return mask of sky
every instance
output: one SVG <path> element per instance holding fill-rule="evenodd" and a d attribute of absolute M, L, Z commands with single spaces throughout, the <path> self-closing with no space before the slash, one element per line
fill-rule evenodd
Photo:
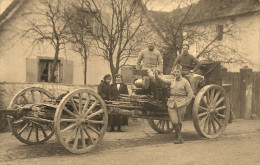
<path fill-rule="evenodd" d="M 148 9 L 152 10 L 161 11 L 171 11 L 176 8 L 180 5 L 181 8 L 191 4 L 192 3 L 196 3 L 200 0 L 149 0 L 150 3 L 148 5 Z"/>
<path fill-rule="evenodd" d="M 151 3 L 149 3 L 148 9 L 152 10 L 161 11 L 171 11 L 176 8 L 177 8 L 180 2 L 182 2 L 181 5 L 182 3 L 181 7 L 184 7 L 186 5 L 192 3 L 190 2 L 195 3 L 199 1 L 200 0 L 150 0 Z M 6 8 L 6 7 L 14 0 L 0 0 L 0 15 Z"/>
<path fill-rule="evenodd" d="M 13 0 L 0 0 L 0 13 L 2 13 L 6 8 L 12 1 Z"/>

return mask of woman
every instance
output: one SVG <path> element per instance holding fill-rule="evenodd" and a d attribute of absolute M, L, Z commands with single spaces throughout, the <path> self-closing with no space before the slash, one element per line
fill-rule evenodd
<path fill-rule="evenodd" d="M 122 80 L 122 75 L 118 74 L 116 74 L 115 77 L 115 83 L 110 86 L 110 97 L 112 101 L 117 101 L 120 94 L 128 94 L 128 90 L 127 86 Z M 128 125 L 128 120 L 127 116 L 117 115 L 115 115 L 111 114 L 110 116 L 109 114 L 109 119 L 108 124 L 109 122 L 110 130 L 108 131 L 114 131 L 114 127 L 117 126 L 118 126 L 118 129 L 117 129 L 120 133 L 121 129 L 121 125 Z"/>
<path fill-rule="evenodd" d="M 183 122 L 186 109 L 190 102 L 193 96 L 193 92 L 190 83 L 186 79 L 181 76 L 182 70 L 182 69 L 181 65 L 177 64 L 173 69 L 171 75 L 171 79 L 167 79 L 162 76 L 164 75 L 158 75 L 157 71 L 155 75 L 162 82 L 170 85 L 170 97 L 168 100 L 167 104 L 168 108 L 168 112 L 172 123 L 175 129 L 175 133 L 176 133 L 174 142 L 175 144 L 179 144 L 184 142 L 181 134 L 182 121 Z"/>
<path fill-rule="evenodd" d="M 103 78 L 104 79 L 100 81 L 102 82 L 98 85 L 98 93 L 102 98 L 104 100 L 110 100 L 109 97 L 109 93 L 110 83 L 112 78 L 110 74 L 105 75 Z"/>

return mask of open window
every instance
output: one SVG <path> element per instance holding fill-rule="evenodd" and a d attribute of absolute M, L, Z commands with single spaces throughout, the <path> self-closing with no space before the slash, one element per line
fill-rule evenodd
<path fill-rule="evenodd" d="M 39 81 L 42 82 L 48 82 L 48 79 L 50 79 L 51 73 L 51 69 L 53 66 L 53 60 L 39 59 Z M 55 78 L 54 82 L 58 83 L 61 82 L 61 63 L 59 59 L 55 70 L 54 76 Z"/>
<path fill-rule="evenodd" d="M 29 82 L 48 82 L 48 79 L 50 76 L 51 69 L 53 61 L 53 58 L 39 57 L 38 58 L 30 59 L 31 58 L 26 59 L 26 81 Z M 57 83 L 72 84 L 73 82 L 73 61 L 60 59 L 59 58 L 58 63 L 55 72 L 54 77 L 55 75 L 55 82 Z"/>

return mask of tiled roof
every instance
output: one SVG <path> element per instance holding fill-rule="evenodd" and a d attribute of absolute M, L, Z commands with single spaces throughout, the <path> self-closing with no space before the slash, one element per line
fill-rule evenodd
<path fill-rule="evenodd" d="M 198 22 L 226 17 L 236 16 L 244 14 L 251 13 L 260 12 L 260 0 L 201 0 L 196 4 L 194 4 L 181 9 L 176 9 L 169 13 L 163 12 L 151 11 L 151 12 L 155 18 L 159 19 L 163 17 L 171 15 L 171 19 L 175 19 L 182 20 L 183 17 L 188 13 L 186 17 L 185 22 L 186 24 Z"/>
<path fill-rule="evenodd" d="M 8 19 L 12 16 L 22 3 L 23 3 L 27 0 L 13 0 L 12 2 L 4 11 L 0 16 L 0 26 Z"/>

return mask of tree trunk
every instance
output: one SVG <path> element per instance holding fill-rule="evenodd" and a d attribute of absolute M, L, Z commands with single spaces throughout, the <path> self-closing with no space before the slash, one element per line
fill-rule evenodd
<path fill-rule="evenodd" d="M 56 79 L 55 74 L 56 69 L 58 62 L 58 58 L 60 49 L 60 45 L 58 42 L 55 49 L 55 54 L 52 66 L 51 65 L 51 69 L 50 76 L 48 78 L 48 82 L 55 82 Z"/>
<path fill-rule="evenodd" d="M 88 84 L 87 83 L 87 53 L 88 52 L 84 51 L 84 85 Z"/>
<path fill-rule="evenodd" d="M 169 75 L 171 73 L 173 65 L 174 65 L 174 62 L 177 56 L 177 50 L 176 48 L 172 48 L 166 47 L 168 48 L 165 48 L 163 55 L 163 62 L 164 60 L 163 66 L 164 74 Z"/>

